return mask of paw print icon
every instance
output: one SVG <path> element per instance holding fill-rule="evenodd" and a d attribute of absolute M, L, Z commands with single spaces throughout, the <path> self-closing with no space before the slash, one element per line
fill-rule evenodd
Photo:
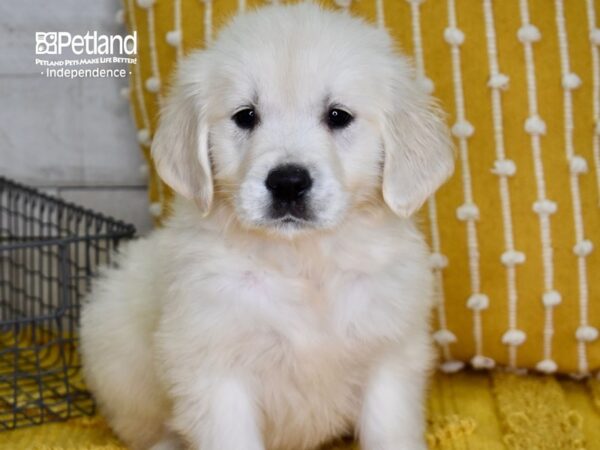
<path fill-rule="evenodd" d="M 45 54 L 57 54 L 58 50 L 57 40 L 57 32 L 36 32 L 36 55 Z"/>

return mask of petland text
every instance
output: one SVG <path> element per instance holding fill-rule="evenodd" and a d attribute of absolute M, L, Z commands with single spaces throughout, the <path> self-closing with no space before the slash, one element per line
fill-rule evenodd
<path fill-rule="evenodd" d="M 137 54 L 137 31 L 125 36 L 100 34 L 96 31 L 88 32 L 84 35 L 61 31 L 56 31 L 52 32 L 36 32 L 36 55 L 62 55 L 64 50 L 69 50 L 76 55 L 82 55 L 82 54 L 99 56 L 104 55 L 133 55 Z"/>

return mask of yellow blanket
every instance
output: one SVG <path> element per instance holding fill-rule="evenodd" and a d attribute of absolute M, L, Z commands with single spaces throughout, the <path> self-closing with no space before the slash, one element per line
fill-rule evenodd
<path fill-rule="evenodd" d="M 591 379 L 584 382 L 531 375 L 524 377 L 499 372 L 485 373 L 466 372 L 453 375 L 436 374 L 432 381 L 428 405 L 428 425 L 427 438 L 431 450 L 573 450 L 577 449 L 600 450 L 600 380 Z M 47 425 L 0 433 L 0 450 L 114 450 L 126 448 L 114 436 L 102 418 L 97 416 L 75 419 L 65 423 Z M 349 442 L 332 445 L 328 450 L 358 450 L 358 445 Z"/>

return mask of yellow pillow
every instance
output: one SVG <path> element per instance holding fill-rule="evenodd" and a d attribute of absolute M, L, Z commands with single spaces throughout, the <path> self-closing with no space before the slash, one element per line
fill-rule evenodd
<path fill-rule="evenodd" d="M 569 1 L 565 0 L 475 1 L 459 0 L 340 0 L 323 2 L 328 7 L 348 10 L 390 30 L 404 52 L 413 56 L 422 85 L 439 98 L 448 115 L 459 153 L 456 175 L 421 212 L 433 249 L 432 264 L 439 287 L 434 336 L 442 350 L 441 370 L 459 371 L 465 361 L 478 369 L 501 365 L 514 369 L 529 368 L 548 373 L 559 371 L 581 376 L 600 369 L 600 253 L 593 245 L 600 246 L 600 111 L 600 32 L 595 14 L 596 0 Z M 156 123 L 158 106 L 176 61 L 190 49 L 203 46 L 233 13 L 261 4 L 252 0 L 124 0 L 129 28 L 138 32 L 139 64 L 132 66 L 131 95 L 141 146 L 151 168 L 149 146 Z M 172 195 L 150 167 L 150 210 L 158 218 L 163 216 Z"/>

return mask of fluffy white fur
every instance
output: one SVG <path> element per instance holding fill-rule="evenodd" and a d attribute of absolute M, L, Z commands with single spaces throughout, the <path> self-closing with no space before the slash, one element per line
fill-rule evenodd
<path fill-rule="evenodd" d="M 235 18 L 209 49 L 192 54 L 182 62 L 152 147 L 160 175 L 181 195 L 166 226 L 124 248 L 117 267 L 106 270 L 83 310 L 81 336 L 86 380 L 117 435 L 135 449 L 267 450 L 305 450 L 349 432 L 357 433 L 365 450 L 424 450 L 423 393 L 433 356 L 428 330 L 432 286 L 426 243 L 409 217 L 452 172 L 453 160 L 445 126 L 429 100 L 416 86 L 409 64 L 395 52 L 388 34 L 346 14 L 329 12 L 309 4 L 272 6 Z M 267 172 L 278 164 L 292 162 L 309 167 L 314 183 L 307 201 L 315 216 L 311 220 L 289 223 L 268 219 L 269 193 L 264 184 Z M 332 105 L 343 107 L 355 117 L 347 128 L 331 131 L 322 119 Z M 261 121 L 251 132 L 237 128 L 231 117 L 241 107 L 253 104 Z"/>

